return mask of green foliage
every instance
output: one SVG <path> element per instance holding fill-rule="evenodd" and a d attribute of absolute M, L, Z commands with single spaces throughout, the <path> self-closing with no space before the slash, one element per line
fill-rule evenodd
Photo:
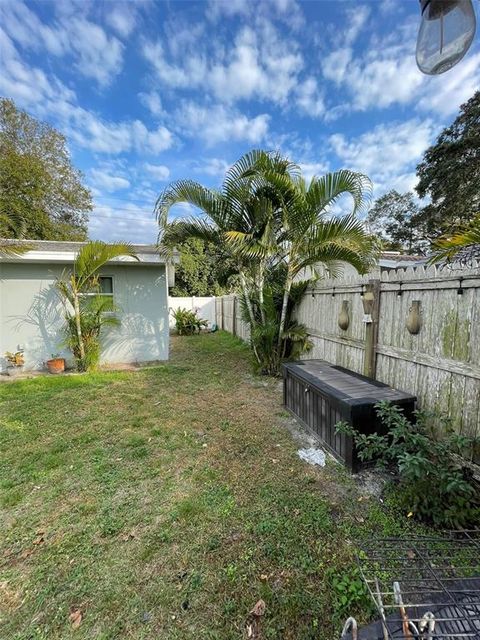
<path fill-rule="evenodd" d="M 448 262 L 453 261 L 458 262 L 467 266 L 472 266 L 476 260 L 480 260 L 480 213 L 474 217 L 470 223 L 460 230 L 453 236 L 450 234 L 440 238 L 433 244 L 433 255 L 430 262 L 435 263 L 446 261 Z"/>
<path fill-rule="evenodd" d="M 65 344 L 73 353 L 79 371 L 91 371 L 96 369 L 99 363 L 101 353 L 100 338 L 103 328 L 110 326 L 120 326 L 120 320 L 114 315 L 118 309 L 110 296 L 94 295 L 88 296 L 80 300 L 80 321 L 82 340 L 84 348 L 83 357 L 80 351 L 75 315 L 66 314 L 65 335 Z"/>
<path fill-rule="evenodd" d="M 393 471 L 399 477 L 398 498 L 403 508 L 418 518 L 439 527 L 463 528 L 480 524 L 480 492 L 472 471 L 462 456 L 478 444 L 478 440 L 452 432 L 448 419 L 439 417 L 432 413 L 416 411 L 416 422 L 411 422 L 402 414 L 402 409 L 387 402 L 381 402 L 376 405 L 377 413 L 388 430 L 387 435 L 372 434 L 368 435 L 360 433 L 350 425 L 343 422 L 336 425 L 337 430 L 352 436 L 358 449 L 359 458 L 364 461 L 376 460 L 377 464 Z M 436 437 L 438 433 L 445 434 Z"/>
<path fill-rule="evenodd" d="M 298 359 L 301 355 L 308 352 L 313 346 L 310 340 L 305 326 L 297 322 L 293 317 L 295 309 L 301 300 L 309 281 L 296 282 L 291 288 L 287 307 L 287 313 L 282 338 L 279 345 L 280 322 L 283 300 L 283 295 L 284 267 L 280 267 L 270 272 L 265 286 L 263 303 L 261 305 L 258 299 L 252 298 L 254 311 L 257 321 L 251 329 L 250 341 L 257 358 L 257 369 L 266 375 L 279 375 L 282 361 Z M 242 308 L 244 320 L 248 322 L 248 314 L 244 300 Z M 261 309 L 263 309 L 263 322 L 261 318 Z"/>
<path fill-rule="evenodd" d="M 451 232 L 455 227 L 469 222 L 480 210 L 480 91 L 476 91 L 472 98 L 460 107 L 460 113 L 451 125 L 443 130 L 434 144 L 425 152 L 423 161 L 417 167 L 418 184 L 416 190 L 420 197 L 430 197 L 431 203 L 422 210 L 422 222 L 426 226 L 431 237 L 436 237 L 441 232 Z"/>
<path fill-rule="evenodd" d="M 207 321 L 199 318 L 196 312 L 183 308 L 179 308 L 172 311 L 175 322 L 176 330 L 179 335 L 192 335 L 201 331 L 201 329 L 207 327 Z"/>
<path fill-rule="evenodd" d="M 16 107 L 13 101 L 0 98 L 0 236 L 17 238 L 26 237 L 34 239 L 67 240 L 85 240 L 87 231 L 88 212 L 92 209 L 91 192 L 82 184 L 83 176 L 71 163 L 64 136 L 49 125 L 38 121 Z"/>
<path fill-rule="evenodd" d="M 99 241 L 91 241 L 83 246 L 76 257 L 71 274 L 66 272 L 56 281 L 56 286 L 65 304 L 65 329 L 66 337 L 65 342 L 72 351 L 79 371 L 87 371 L 96 367 L 100 358 L 100 335 L 102 328 L 107 325 L 118 325 L 119 321 L 113 314 L 118 310 L 113 301 L 113 297 L 100 295 L 100 288 L 99 271 L 107 262 L 121 256 L 127 256 L 138 259 L 131 245 L 127 243 L 115 243 L 109 244 Z"/>
<path fill-rule="evenodd" d="M 225 253 L 219 245 L 204 241 L 198 238 L 192 237 L 177 245 L 180 255 L 180 262 L 175 268 L 175 285 L 170 291 L 171 296 L 220 296 L 227 292 L 226 284 L 228 279 L 234 272 L 231 260 Z"/>
<path fill-rule="evenodd" d="M 428 242 L 425 238 L 425 233 L 420 220 L 420 209 L 411 192 L 400 194 L 396 190 L 392 190 L 375 201 L 374 205 L 367 214 L 366 221 L 370 231 L 380 237 L 386 249 L 403 250 L 409 253 L 416 253 L 425 251 L 428 247 Z"/>
<path fill-rule="evenodd" d="M 350 616 L 352 611 L 360 609 L 365 613 L 373 611 L 373 605 L 366 586 L 362 578 L 358 567 L 331 567 L 324 573 L 332 595 L 332 616 L 335 622 L 343 622 Z"/>
<path fill-rule="evenodd" d="M 278 373 L 281 360 L 296 351 L 300 353 L 308 343 L 304 329 L 293 324 L 288 318 L 293 284 L 305 270 L 316 274 L 318 265 L 323 265 L 333 277 L 341 272 L 344 262 L 365 274 L 376 260 L 378 244 L 355 216 L 365 209 L 371 193 L 371 182 L 365 175 L 347 170 L 342 170 L 312 179 L 308 184 L 302 177 L 299 167 L 278 153 L 253 150 L 234 163 L 227 172 L 220 190 L 209 189 L 191 180 L 180 180 L 169 185 L 156 201 L 156 214 L 160 226 L 162 243 L 170 249 L 192 238 L 216 245 L 229 260 L 237 276 L 252 337 L 252 346 L 258 365 L 267 372 Z M 168 222 L 168 214 L 172 206 L 185 201 L 201 210 L 204 216 Z M 331 217 L 331 207 L 345 194 L 351 196 L 353 206 L 350 215 Z M 278 315 L 277 299 L 280 291 L 280 310 Z"/>

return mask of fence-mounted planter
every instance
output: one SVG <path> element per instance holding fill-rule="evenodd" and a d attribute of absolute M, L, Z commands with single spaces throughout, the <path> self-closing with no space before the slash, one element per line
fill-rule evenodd
<path fill-rule="evenodd" d="M 322 443 L 336 458 L 345 463 L 348 468 L 355 471 L 361 467 L 351 436 L 335 433 L 335 425 L 341 421 L 346 421 L 362 433 L 369 434 L 374 432 L 385 433 L 385 429 L 376 414 L 374 405 L 381 400 L 387 400 L 403 408 L 408 418 L 415 409 L 416 397 L 394 389 L 380 382 L 375 381 L 338 366 L 332 365 L 322 360 L 307 360 L 283 365 L 284 389 L 284 404 L 297 419 L 322 441 Z"/>

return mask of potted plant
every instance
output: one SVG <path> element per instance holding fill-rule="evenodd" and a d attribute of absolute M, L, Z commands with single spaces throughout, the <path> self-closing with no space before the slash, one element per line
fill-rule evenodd
<path fill-rule="evenodd" d="M 47 360 L 46 364 L 48 371 L 52 374 L 56 374 L 63 373 L 65 369 L 65 359 L 60 356 L 60 354 L 52 354 L 51 359 Z"/>
<path fill-rule="evenodd" d="M 23 350 L 19 350 L 15 352 L 5 352 L 5 358 L 7 361 L 7 375 L 12 376 L 16 376 L 20 374 L 23 370 L 24 362 L 24 354 Z"/>

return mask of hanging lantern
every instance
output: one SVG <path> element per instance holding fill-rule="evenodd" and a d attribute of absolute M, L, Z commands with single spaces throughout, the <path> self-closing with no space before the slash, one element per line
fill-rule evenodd
<path fill-rule="evenodd" d="M 422 18 L 417 40 L 416 59 L 419 68 L 424 74 L 435 75 L 440 74 L 450 69 L 461 60 L 468 50 L 471 44 L 475 33 L 476 23 L 472 0 L 420 0 Z"/>

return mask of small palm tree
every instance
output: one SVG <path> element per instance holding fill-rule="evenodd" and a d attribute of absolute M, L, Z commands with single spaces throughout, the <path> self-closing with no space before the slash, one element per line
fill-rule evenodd
<path fill-rule="evenodd" d="M 476 260 L 480 261 L 480 214 L 478 214 L 462 231 L 452 236 L 444 236 L 433 243 L 432 247 L 433 251 L 433 255 L 429 262 L 432 264 L 442 262 L 449 262 L 456 261 L 463 264 L 473 264 Z"/>
<path fill-rule="evenodd" d="M 95 359 L 98 348 L 98 338 L 102 325 L 113 322 L 118 323 L 114 318 L 105 315 L 106 312 L 114 311 L 113 301 L 95 294 L 99 292 L 99 270 L 109 261 L 122 256 L 128 256 L 138 259 L 130 243 L 115 243 L 109 244 L 99 241 L 91 241 L 82 247 L 74 262 L 72 272 L 63 274 L 57 281 L 56 286 L 64 301 L 73 311 L 73 315 L 69 309 L 66 315 L 68 343 L 73 352 L 80 370 L 88 368 Z"/>

